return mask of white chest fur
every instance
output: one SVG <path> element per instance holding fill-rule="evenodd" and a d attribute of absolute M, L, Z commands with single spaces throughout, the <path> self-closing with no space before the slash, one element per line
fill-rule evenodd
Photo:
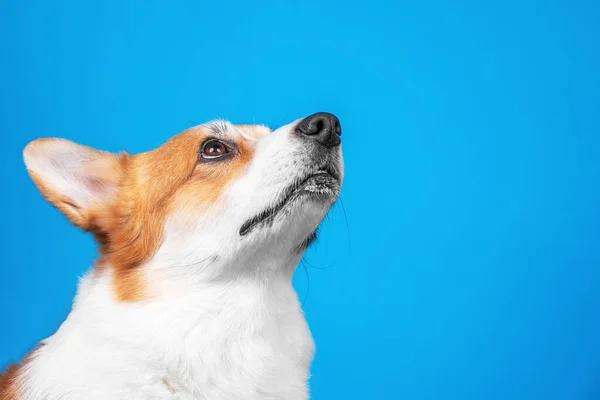
<path fill-rule="evenodd" d="M 47 339 L 25 371 L 25 399 L 65 400 L 150 399 L 205 399 L 209 400 L 234 399 L 308 399 L 307 379 L 314 350 L 314 344 L 290 281 L 285 279 L 265 285 L 251 280 L 211 284 L 192 293 L 178 293 L 139 303 L 119 303 L 112 299 L 109 276 L 89 276 L 83 279 L 72 312 L 56 334 Z"/>

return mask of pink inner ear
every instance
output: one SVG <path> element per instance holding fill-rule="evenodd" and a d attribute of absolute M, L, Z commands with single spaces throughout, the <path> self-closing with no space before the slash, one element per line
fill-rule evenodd
<path fill-rule="evenodd" d="M 85 177 L 84 179 L 84 183 L 88 188 L 94 192 L 98 191 L 102 191 L 106 185 L 105 183 L 94 177 Z"/>
<path fill-rule="evenodd" d="M 114 189 L 113 185 L 107 182 L 92 176 L 86 176 L 82 178 L 82 182 L 90 192 L 90 195 L 100 198 L 104 198 L 109 195 L 113 193 Z"/>

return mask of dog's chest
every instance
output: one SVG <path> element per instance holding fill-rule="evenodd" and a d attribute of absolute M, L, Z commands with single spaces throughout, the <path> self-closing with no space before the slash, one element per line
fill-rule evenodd
<path fill-rule="evenodd" d="M 181 392 L 190 393 L 196 398 L 219 399 L 302 399 L 306 398 L 306 384 L 310 364 L 314 351 L 313 341 L 303 316 L 299 309 L 281 307 L 276 310 L 247 309 L 234 311 L 230 306 L 226 310 L 215 311 L 213 315 L 206 315 L 202 318 L 204 322 L 194 326 L 189 326 L 183 340 L 181 334 L 170 336 L 168 348 L 179 348 L 176 353 L 167 351 L 163 352 L 162 356 L 166 367 L 164 380 L 173 393 Z"/>
<path fill-rule="evenodd" d="M 291 292 L 266 297 L 253 291 L 233 290 L 229 292 L 212 293 L 152 302 L 146 305 L 116 306 L 93 294 L 82 298 L 60 330 L 52 337 L 37 358 L 32 372 L 35 376 L 31 382 L 44 394 L 48 388 L 44 382 L 53 382 L 53 389 L 66 400 L 84 398 L 91 400 L 109 398 L 120 399 L 208 399 L 212 400 L 231 399 L 308 399 L 307 386 L 308 373 L 314 350 L 313 340 L 295 295 Z M 81 393 L 72 390 L 79 387 Z"/>

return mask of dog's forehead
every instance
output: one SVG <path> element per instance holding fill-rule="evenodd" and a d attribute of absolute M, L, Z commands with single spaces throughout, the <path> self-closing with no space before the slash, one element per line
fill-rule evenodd
<path fill-rule="evenodd" d="M 177 151 L 184 146 L 189 147 L 198 147 L 200 143 L 209 138 L 225 139 L 231 141 L 238 142 L 236 143 L 251 141 L 259 139 L 271 133 L 271 129 L 267 126 L 256 124 L 233 124 L 225 120 L 217 120 L 190 128 L 174 136 L 162 145 L 155 149 L 155 153 L 164 152 Z"/>
<path fill-rule="evenodd" d="M 215 120 L 203 125 L 207 132 L 217 137 L 224 136 L 228 137 L 231 139 L 238 139 L 255 140 L 263 137 L 270 133 L 271 129 L 264 125 L 252 124 L 233 124 L 224 120 Z"/>

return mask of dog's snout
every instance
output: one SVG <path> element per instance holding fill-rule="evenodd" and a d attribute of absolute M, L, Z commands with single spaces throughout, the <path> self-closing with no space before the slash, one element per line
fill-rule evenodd
<path fill-rule="evenodd" d="M 341 141 L 340 137 L 341 133 L 341 127 L 339 119 L 333 114 L 324 112 L 320 112 L 307 117 L 300 121 L 296 127 L 296 133 L 303 136 L 316 141 L 327 148 L 332 148 L 339 145 Z"/>

